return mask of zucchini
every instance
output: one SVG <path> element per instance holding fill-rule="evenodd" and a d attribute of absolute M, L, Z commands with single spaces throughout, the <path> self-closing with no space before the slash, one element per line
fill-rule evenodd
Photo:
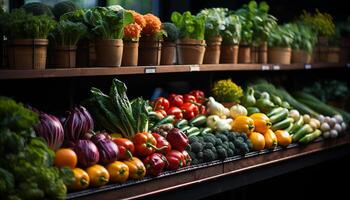
<path fill-rule="evenodd" d="M 283 130 L 286 131 L 287 131 L 289 134 L 294 125 L 294 123 L 290 123 L 289 127 Z"/>
<path fill-rule="evenodd" d="M 188 121 L 185 119 L 180 119 L 182 120 L 178 120 L 174 125 L 176 128 L 181 128 L 188 125 Z"/>
<path fill-rule="evenodd" d="M 200 131 L 198 127 L 190 127 L 190 128 L 185 131 L 184 131 L 187 136 L 188 136 L 193 133 L 196 132 L 198 132 L 199 135 Z"/>
<path fill-rule="evenodd" d="M 291 130 L 290 129 L 290 134 L 294 134 L 302 127 L 304 123 L 303 116 L 300 116 L 299 118 L 294 124 Z"/>
<path fill-rule="evenodd" d="M 291 118 L 287 118 L 277 123 L 272 126 L 271 125 L 271 130 L 275 131 L 278 130 L 283 130 L 289 127 L 290 125 L 293 121 L 293 119 Z"/>
<path fill-rule="evenodd" d="M 268 113 L 266 114 L 269 118 L 270 117 L 278 113 L 279 113 L 285 109 L 281 107 L 277 107 L 273 109 Z"/>
<path fill-rule="evenodd" d="M 289 113 L 288 109 L 285 109 L 285 107 L 282 111 L 276 114 L 271 116 L 270 118 L 270 122 L 273 124 L 275 124 L 287 118 Z"/>
<path fill-rule="evenodd" d="M 206 122 L 206 116 L 204 115 L 199 115 L 197 116 L 191 120 L 189 122 L 190 125 L 198 127 L 204 125 Z"/>
<path fill-rule="evenodd" d="M 315 130 L 315 131 L 311 133 L 306 135 L 299 140 L 300 143 L 305 143 L 303 144 L 309 143 L 314 140 L 321 136 L 321 134 L 322 134 L 320 130 L 316 129 L 318 130 Z"/>
<path fill-rule="evenodd" d="M 328 116 L 333 116 L 339 114 L 341 114 L 340 113 L 332 108 L 326 104 L 320 101 L 317 101 L 317 102 L 305 99 L 303 99 L 299 98 L 298 100 L 302 103 L 321 114 Z"/>
<path fill-rule="evenodd" d="M 150 120 L 154 122 L 159 122 L 162 118 L 161 119 L 160 115 L 153 111 L 150 111 L 148 114 L 148 116 L 149 120 Z"/>
<path fill-rule="evenodd" d="M 192 132 L 189 134 L 188 133 L 188 137 L 196 136 L 200 134 L 201 133 L 198 129 L 198 131 Z"/>
<path fill-rule="evenodd" d="M 200 133 L 202 134 L 200 135 L 208 134 L 206 133 L 211 133 L 212 131 L 213 130 L 209 127 L 206 127 L 202 129 Z"/>
<path fill-rule="evenodd" d="M 248 116 L 249 116 L 255 113 L 259 113 L 260 112 L 259 108 L 255 107 L 248 107 L 246 108 L 247 110 Z"/>
<path fill-rule="evenodd" d="M 301 138 L 310 133 L 313 131 L 312 127 L 308 124 L 304 124 L 306 125 L 302 125 L 304 126 L 298 130 L 292 137 L 292 141 L 295 142 L 299 141 Z"/>
<path fill-rule="evenodd" d="M 156 127 L 162 124 L 173 123 L 175 119 L 175 115 L 169 115 L 165 117 L 159 121 L 152 127 L 150 128 L 151 130 Z"/>
<path fill-rule="evenodd" d="M 179 129 L 182 130 L 180 131 L 184 132 L 191 128 L 191 126 L 185 126 Z"/>

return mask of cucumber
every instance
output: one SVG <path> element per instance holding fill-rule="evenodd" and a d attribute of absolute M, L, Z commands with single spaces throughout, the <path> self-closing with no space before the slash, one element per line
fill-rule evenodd
<path fill-rule="evenodd" d="M 299 141 L 302 138 L 306 135 L 312 132 L 313 131 L 312 127 L 308 124 L 304 124 L 306 125 L 302 125 L 304 126 L 296 132 L 292 137 L 292 141 L 295 142 Z"/>
<path fill-rule="evenodd" d="M 299 140 L 300 143 L 305 143 L 303 144 L 309 143 L 314 140 L 321 136 L 321 134 L 322 134 L 320 130 L 316 129 L 318 130 L 315 130 L 315 131 L 311 133 L 306 135 Z"/>
<path fill-rule="evenodd" d="M 300 116 L 298 120 L 294 124 L 291 130 L 290 129 L 290 134 L 294 134 L 302 127 L 304 123 L 303 116 Z"/>
<path fill-rule="evenodd" d="M 153 111 L 151 111 L 148 113 L 148 117 L 151 121 L 155 122 L 159 122 L 161 119 L 160 115 Z"/>
<path fill-rule="evenodd" d="M 199 115 L 197 116 L 191 120 L 189 122 L 190 125 L 198 127 L 204 125 L 206 122 L 206 116 L 204 115 Z"/>
<path fill-rule="evenodd" d="M 206 127 L 202 129 L 200 133 L 202 134 L 200 135 L 205 135 L 205 134 L 213 132 L 211 131 L 213 130 L 209 127 Z"/>
<path fill-rule="evenodd" d="M 176 128 L 181 128 L 188 125 L 188 121 L 185 119 L 180 119 L 182 120 L 178 120 L 174 125 Z"/>
<path fill-rule="evenodd" d="M 191 128 L 191 126 L 185 126 L 179 129 L 182 130 L 180 131 L 184 132 Z"/>
<path fill-rule="evenodd" d="M 278 108 L 271 109 L 273 110 L 268 113 L 267 114 L 268 117 L 270 117 L 278 113 L 279 113 L 285 109 L 281 107 L 276 107 Z"/>
<path fill-rule="evenodd" d="M 193 132 L 189 134 L 188 133 L 188 137 L 196 136 L 200 134 L 201 133 L 198 129 L 198 131 Z"/>
<path fill-rule="evenodd" d="M 198 132 L 199 135 L 200 131 L 198 127 L 192 127 L 190 128 L 185 131 L 184 131 L 187 136 L 188 136 L 193 133 L 196 132 Z"/>
<path fill-rule="evenodd" d="M 271 116 L 270 118 L 270 122 L 273 124 L 275 124 L 281 121 L 286 119 L 287 118 L 289 113 L 288 110 L 289 109 L 283 109 L 282 111 L 276 114 Z"/>
<path fill-rule="evenodd" d="M 288 128 L 284 129 L 285 132 L 286 130 L 289 134 L 294 125 L 294 123 L 290 123 L 290 126 Z"/>
<path fill-rule="evenodd" d="M 293 119 L 291 118 L 287 118 L 275 124 L 271 127 L 271 130 L 275 131 L 278 130 L 283 130 L 289 127 L 290 125 L 293 121 Z"/>
<path fill-rule="evenodd" d="M 175 115 L 169 115 L 165 117 L 159 121 L 152 127 L 150 128 L 151 130 L 156 127 L 162 124 L 173 123 L 175 119 Z"/>
<path fill-rule="evenodd" d="M 248 107 L 246 108 L 247 110 L 248 116 L 249 116 L 255 113 L 260 113 L 260 112 L 259 108 L 255 107 Z"/>

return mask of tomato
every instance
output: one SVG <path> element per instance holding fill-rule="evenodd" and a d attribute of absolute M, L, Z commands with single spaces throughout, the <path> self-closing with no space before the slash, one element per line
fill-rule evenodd
<path fill-rule="evenodd" d="M 98 187 L 105 185 L 108 183 L 110 176 L 107 170 L 107 169 L 100 165 L 96 164 L 92 166 L 87 168 L 86 171 L 88 174 L 90 178 L 90 182 L 91 186 Z"/>
<path fill-rule="evenodd" d="M 142 161 L 135 157 L 134 157 L 124 161 L 122 162 L 124 163 L 128 166 L 129 170 L 129 177 L 133 179 L 140 179 L 144 177 L 146 173 L 146 169 Z"/>
<path fill-rule="evenodd" d="M 77 156 L 75 152 L 71 149 L 67 148 L 60 148 L 62 149 L 58 149 L 55 154 L 55 162 L 54 160 L 55 166 L 60 167 L 68 167 L 72 169 L 76 167 L 77 163 Z"/>
<path fill-rule="evenodd" d="M 108 172 L 110 175 L 110 181 L 115 182 L 123 183 L 124 182 L 128 179 L 129 175 L 129 167 L 124 163 L 120 161 L 114 161 L 114 162 L 107 165 L 106 168 Z"/>
<path fill-rule="evenodd" d="M 264 136 L 260 133 L 256 132 L 252 132 L 249 137 L 249 138 L 251 141 L 253 146 L 253 150 L 263 150 L 265 146 L 265 140 Z"/>

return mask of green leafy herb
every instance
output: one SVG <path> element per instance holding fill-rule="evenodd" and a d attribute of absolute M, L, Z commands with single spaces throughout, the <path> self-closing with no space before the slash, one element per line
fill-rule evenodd
<path fill-rule="evenodd" d="M 188 11 L 182 14 L 182 15 L 178 12 L 173 12 L 171 16 L 171 19 L 174 24 L 178 27 L 180 33 L 178 38 L 185 39 L 183 38 L 199 40 L 204 40 L 205 26 L 205 18 L 202 16 L 195 16 L 193 15 Z"/>
<path fill-rule="evenodd" d="M 86 34 L 87 30 L 86 26 L 83 24 L 79 22 L 74 22 L 63 20 L 61 20 L 57 25 L 51 35 L 54 41 L 54 42 L 57 46 L 70 45 L 76 45 L 80 38 L 81 38 Z"/>
<path fill-rule="evenodd" d="M 304 11 L 302 15 L 300 16 L 300 20 L 310 26 L 311 26 L 313 30 L 317 32 L 318 36 L 330 37 L 334 35 L 335 33 L 335 25 L 333 21 L 333 19 L 331 15 L 327 13 L 322 13 L 317 9 L 316 8 L 316 13 L 311 13 Z"/>
<path fill-rule="evenodd" d="M 232 14 L 226 17 L 225 18 L 225 29 L 221 31 L 221 34 L 223 39 L 223 43 L 226 44 L 239 44 L 241 37 L 241 32 L 242 28 L 241 19 L 239 16 Z"/>
<path fill-rule="evenodd" d="M 292 29 L 292 25 L 290 24 L 284 24 L 286 25 L 282 25 L 275 27 L 275 28 L 270 34 L 268 41 L 269 46 L 272 47 L 291 47 L 291 46 L 293 42 L 294 35 Z"/>
<path fill-rule="evenodd" d="M 228 9 L 224 8 L 211 8 L 209 9 L 205 9 L 200 11 L 200 13 L 198 13 L 198 16 L 202 16 L 205 17 L 205 39 L 208 40 L 211 38 L 215 37 L 220 36 L 220 32 L 224 30 L 225 28 L 225 20 L 226 14 L 228 11 Z"/>
<path fill-rule="evenodd" d="M 164 22 L 166 23 L 162 23 L 162 29 L 167 33 L 165 37 L 164 38 L 165 41 L 174 42 L 178 39 L 179 35 L 179 31 L 177 27 L 172 23 L 168 22 Z"/>
<path fill-rule="evenodd" d="M 312 53 L 314 47 L 317 40 L 317 36 L 315 32 L 308 26 L 304 24 L 300 23 L 290 24 L 291 31 L 293 32 L 293 41 L 292 46 L 293 50 L 303 50 L 310 54 Z"/>

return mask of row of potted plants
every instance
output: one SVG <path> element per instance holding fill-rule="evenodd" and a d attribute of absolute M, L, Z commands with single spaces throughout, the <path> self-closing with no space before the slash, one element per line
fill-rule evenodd
<path fill-rule="evenodd" d="M 339 56 L 337 52 L 327 46 L 324 38 L 334 38 L 338 35 L 331 17 L 327 14 L 316 11 L 316 14 L 305 13 L 295 22 L 282 25 L 277 25 L 277 19 L 268 13 L 269 9 L 268 3 L 252 1 L 235 11 L 222 8 L 204 9 L 194 16 L 188 11 L 183 13 L 173 12 L 171 17 L 172 23 L 162 23 L 158 17 L 151 14 L 142 15 L 134 11 L 126 10 L 119 6 L 113 6 L 108 8 L 98 7 L 86 10 L 78 9 L 76 5 L 68 0 L 55 5 L 53 14 L 49 12 L 48 8 L 39 3 L 24 4 L 23 9 L 15 10 L 9 14 L 5 13 L 0 13 L 1 33 L 7 37 L 8 65 L 12 68 L 30 68 L 43 69 L 46 65 L 46 49 L 48 45 L 48 65 L 54 67 L 121 66 L 187 64 L 250 63 L 274 63 L 287 64 L 291 62 L 308 63 L 312 62 L 312 53 L 315 61 L 326 61 L 325 58 L 332 62 L 339 62 Z"/>

